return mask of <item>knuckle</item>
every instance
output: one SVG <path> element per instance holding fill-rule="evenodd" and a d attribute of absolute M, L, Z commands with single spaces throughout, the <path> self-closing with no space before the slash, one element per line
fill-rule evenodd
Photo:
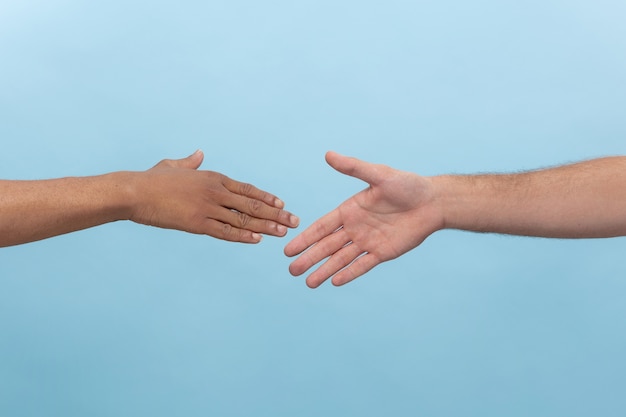
<path fill-rule="evenodd" d="M 248 215 L 244 213 L 239 212 L 237 215 L 238 219 L 239 226 L 243 228 L 245 228 L 250 222 L 251 221 L 251 217 Z"/>
<path fill-rule="evenodd" d="M 222 235 L 224 239 L 229 240 L 230 240 L 231 236 L 233 233 L 233 227 L 229 224 L 225 223 L 222 227 Z"/>
<path fill-rule="evenodd" d="M 241 232 L 240 230 L 235 228 L 231 225 L 227 223 L 225 223 L 222 227 L 222 236 L 224 240 L 231 241 L 239 241 L 241 237 Z"/>
<path fill-rule="evenodd" d="M 248 207 L 250 211 L 250 213 L 257 213 L 261 210 L 262 206 L 262 205 L 261 201 L 253 199 L 249 199 L 248 202 Z"/>
<path fill-rule="evenodd" d="M 239 188 L 239 190 L 240 194 L 245 195 L 250 195 L 252 193 L 254 188 L 251 184 L 247 183 L 240 183 Z"/>
<path fill-rule="evenodd" d="M 303 265 L 304 271 L 308 269 L 319 261 L 312 257 L 311 252 L 312 251 L 308 251 L 303 254 L 302 254 L 300 259 L 302 259 L 301 264 Z"/>
<path fill-rule="evenodd" d="M 313 227 L 315 231 L 314 233 L 319 236 L 325 236 L 328 232 L 327 233 L 327 229 L 325 226 L 322 222 L 315 222 Z"/>
<path fill-rule="evenodd" d="M 210 171 L 206 171 L 207 175 L 207 176 L 216 178 L 219 183 L 223 185 L 221 186 L 226 186 L 226 185 L 229 180 L 229 178 L 225 175 L 218 172 Z"/>

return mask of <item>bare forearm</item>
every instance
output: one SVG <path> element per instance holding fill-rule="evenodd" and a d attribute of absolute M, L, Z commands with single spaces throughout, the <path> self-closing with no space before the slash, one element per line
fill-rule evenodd
<path fill-rule="evenodd" d="M 132 220 L 136 223 L 209 236 L 228 241 L 246 243 L 259 243 L 263 235 L 285 236 L 288 227 L 297 227 L 299 221 L 297 217 L 283 209 L 284 203 L 275 196 L 246 183 L 239 182 L 217 172 L 198 170 L 203 160 L 203 152 L 197 151 L 188 157 L 175 160 L 165 159 L 146 171 L 118 172 L 92 177 L 77 177 L 36 181 L 0 181 L 0 246 L 20 244 L 75 231 L 118 220 Z"/>
<path fill-rule="evenodd" d="M 626 235 L 626 157 L 608 157 L 555 168 L 524 173 L 503 175 L 443 176 L 432 178 L 437 194 L 437 202 L 443 215 L 445 228 L 533 236 L 570 238 L 609 237 Z"/>
<path fill-rule="evenodd" d="M 0 181 L 0 246 L 9 246 L 38 240 L 87 228 L 122 219 L 128 211 L 129 194 L 126 188 L 129 173 L 120 172 L 91 177 L 68 178 L 34 181 Z"/>

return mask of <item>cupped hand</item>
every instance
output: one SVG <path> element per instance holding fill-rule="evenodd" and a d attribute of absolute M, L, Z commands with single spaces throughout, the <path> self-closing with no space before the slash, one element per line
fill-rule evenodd
<path fill-rule="evenodd" d="M 434 187 L 428 178 L 382 165 L 378 165 L 343 156 L 333 152 L 327 152 L 326 157 L 328 164 L 341 173 L 358 178 L 368 183 L 369 187 L 351 197 L 334 210 L 319 219 L 286 245 L 284 252 L 289 257 L 300 255 L 289 267 L 290 273 L 295 276 L 301 275 L 319 262 L 327 258 L 325 262 L 307 277 L 306 282 L 309 287 L 315 288 L 331 277 L 333 285 L 342 285 L 366 273 L 380 263 L 396 258 L 419 245 L 433 232 L 443 227 L 443 219 L 435 203 Z"/>
<path fill-rule="evenodd" d="M 133 184 L 134 195 L 131 213 L 129 219 L 138 223 L 164 228 L 175 229 L 197 234 L 203 234 L 229 241 L 247 243 L 258 243 L 262 235 L 285 236 L 288 227 L 292 228 L 297 226 L 299 221 L 297 217 L 283 209 L 284 203 L 274 195 L 261 190 L 250 184 L 236 181 L 216 172 L 198 170 L 203 160 L 203 152 L 197 151 L 189 157 L 177 160 L 163 160 L 152 168 L 139 174 Z"/>

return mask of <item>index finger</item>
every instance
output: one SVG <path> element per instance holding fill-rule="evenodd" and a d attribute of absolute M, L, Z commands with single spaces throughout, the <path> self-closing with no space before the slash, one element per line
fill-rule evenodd
<path fill-rule="evenodd" d="M 243 196 L 262 201 L 267 204 L 278 209 L 282 209 L 285 205 L 283 201 L 274 195 L 265 191 L 259 189 L 251 184 L 241 182 L 225 177 L 223 183 L 226 188 L 227 189 L 232 192 Z"/>
<path fill-rule="evenodd" d="M 340 228 L 342 224 L 340 215 L 338 210 L 336 209 L 317 220 L 306 229 L 287 244 L 284 249 L 285 255 L 289 257 L 295 256 Z"/>

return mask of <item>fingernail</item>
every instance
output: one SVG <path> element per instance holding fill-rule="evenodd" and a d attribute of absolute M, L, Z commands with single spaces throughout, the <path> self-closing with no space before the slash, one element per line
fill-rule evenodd
<path fill-rule="evenodd" d="M 277 225 L 277 232 L 281 235 L 283 235 L 287 233 L 287 228 L 285 226 L 281 225 Z"/>
<path fill-rule="evenodd" d="M 257 242 L 261 241 L 262 240 L 262 236 L 261 235 L 257 233 L 253 233 L 252 236 L 253 240 Z"/>
<path fill-rule="evenodd" d="M 275 202 L 274 203 L 275 207 L 279 208 L 283 208 L 285 204 L 283 201 L 278 198 L 275 198 Z"/>
<path fill-rule="evenodd" d="M 291 215 L 290 218 L 290 224 L 297 226 L 299 223 L 299 218 L 297 216 L 293 215 Z"/>

